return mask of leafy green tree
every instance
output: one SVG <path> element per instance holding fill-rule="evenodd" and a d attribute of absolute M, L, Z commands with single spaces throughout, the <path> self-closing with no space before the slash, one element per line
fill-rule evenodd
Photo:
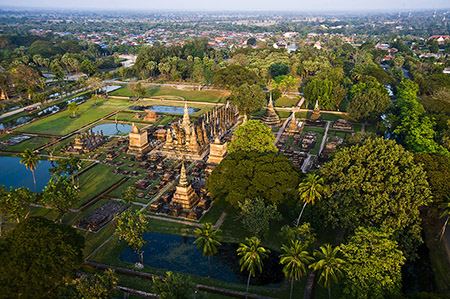
<path fill-rule="evenodd" d="M 289 199 L 294 199 L 295 189 L 298 184 L 299 175 L 288 159 L 283 156 L 273 153 L 241 152 L 235 152 L 227 156 L 212 172 L 207 181 L 207 188 L 213 198 L 218 199 L 224 199 L 237 209 L 240 202 L 247 198 L 263 197 L 267 203 L 278 205 Z"/>
<path fill-rule="evenodd" d="M 245 270 L 249 272 L 247 283 L 246 294 L 246 299 L 248 296 L 248 292 L 250 281 L 251 276 L 254 277 L 257 271 L 262 272 L 263 262 L 262 260 L 268 257 L 270 250 L 260 246 L 260 241 L 256 236 L 251 238 L 246 238 L 245 243 L 241 243 L 237 251 L 238 256 L 241 256 L 239 263 L 241 266 L 241 272 Z"/>
<path fill-rule="evenodd" d="M 335 226 L 339 226 L 350 232 L 360 226 L 372 226 L 384 229 L 390 228 L 394 230 L 393 237 L 400 245 L 403 251 L 411 256 L 414 252 L 416 247 L 422 242 L 421 235 L 419 208 L 431 202 L 431 194 L 425 173 L 421 166 L 414 163 L 413 155 L 392 140 L 378 139 L 367 139 L 363 143 L 341 149 L 335 152 L 334 158 L 321 169 L 322 174 L 329 184 L 331 196 L 325 201 L 320 202 L 328 222 Z"/>
<path fill-rule="evenodd" d="M 257 42 L 256 38 L 252 37 L 250 37 L 247 41 L 247 45 L 251 45 L 253 46 L 257 44 Z"/>
<path fill-rule="evenodd" d="M 331 284 L 333 280 L 336 284 L 343 275 L 343 269 L 345 262 L 344 260 L 338 257 L 340 251 L 339 247 L 332 248 L 331 244 L 325 244 L 315 251 L 314 254 L 315 262 L 308 266 L 319 275 L 318 283 L 323 287 L 328 289 L 329 297 L 331 299 Z"/>
<path fill-rule="evenodd" d="M 269 66 L 269 71 L 272 78 L 275 78 L 279 76 L 287 75 L 289 71 L 289 67 L 285 63 L 279 62 L 281 63 L 274 63 Z"/>
<path fill-rule="evenodd" d="M 95 74 L 97 70 L 97 69 L 94 63 L 91 61 L 87 59 L 86 59 L 84 60 L 83 60 L 80 66 L 80 69 L 81 71 L 89 76 L 91 76 Z"/>
<path fill-rule="evenodd" d="M 68 105 L 68 109 L 71 113 L 72 111 L 72 116 L 70 117 L 75 118 L 76 118 L 76 113 L 79 109 L 79 107 L 76 102 L 72 102 Z"/>
<path fill-rule="evenodd" d="M 35 176 L 34 171 L 38 165 L 36 164 L 40 162 L 39 156 L 32 151 L 32 150 L 28 148 L 22 153 L 22 157 L 20 161 L 21 164 L 26 165 L 24 166 L 32 172 L 32 173 L 35 190 L 35 194 L 37 194 L 37 188 Z"/>
<path fill-rule="evenodd" d="M 12 78 L 15 84 L 15 87 L 18 92 L 25 91 L 28 95 L 28 100 L 31 100 L 31 97 L 33 89 L 38 86 L 39 73 L 34 69 L 26 65 L 20 64 L 11 70 Z"/>
<path fill-rule="evenodd" d="M 128 205 L 135 200 L 136 200 L 137 192 L 137 191 L 136 187 L 132 186 L 129 186 L 122 192 L 122 196 L 124 200 Z"/>
<path fill-rule="evenodd" d="M 53 207 L 58 213 L 57 221 L 61 222 L 65 214 L 71 209 L 77 206 L 79 202 L 79 190 L 75 188 L 66 176 L 61 176 L 57 178 L 51 178 L 48 184 L 43 191 L 43 196 L 42 200 L 45 205 Z"/>
<path fill-rule="evenodd" d="M 113 269 L 107 269 L 101 274 L 96 273 L 90 276 L 83 275 L 65 288 L 60 292 L 59 297 L 60 298 L 87 299 L 108 299 L 113 297 L 113 292 L 116 287 L 118 282 L 118 278 L 115 273 Z"/>
<path fill-rule="evenodd" d="M 277 211 L 277 207 L 273 204 L 266 205 L 264 199 L 260 197 L 257 197 L 253 199 L 245 199 L 243 203 L 239 202 L 239 206 L 240 210 L 238 214 L 238 217 L 246 230 L 250 232 L 259 238 L 264 237 L 267 233 L 269 229 L 269 225 L 271 221 L 276 220 L 282 220 L 281 214 Z"/>
<path fill-rule="evenodd" d="M 277 80 L 271 84 L 273 88 L 277 88 L 281 91 L 283 96 L 285 95 L 287 91 L 292 90 L 298 85 L 298 79 L 294 77 L 283 75 L 285 76 L 280 76 L 275 79 L 279 79 L 279 82 L 277 82 Z"/>
<path fill-rule="evenodd" d="M 72 183 L 74 187 L 75 185 L 75 181 L 74 174 L 80 169 L 81 165 L 81 159 L 78 157 L 72 154 L 70 154 L 68 158 L 69 159 L 59 159 L 56 161 L 57 165 L 49 170 L 54 178 L 57 178 L 65 174 L 69 175 L 72 179 Z"/>
<path fill-rule="evenodd" d="M 35 298 L 37 295 L 42 298 L 53 298 L 59 289 L 72 281 L 83 262 L 84 238 L 76 233 L 75 229 L 65 225 L 56 224 L 42 217 L 30 217 L 20 222 L 13 230 L 9 232 L 1 245 L 0 256 L 0 288 L 5 298 Z"/>
<path fill-rule="evenodd" d="M 259 79 L 257 75 L 252 71 L 243 66 L 237 65 L 231 65 L 231 66 L 218 70 L 213 79 L 215 87 L 216 86 L 227 88 L 240 86 L 244 84 L 251 86 L 258 83 Z"/>
<path fill-rule="evenodd" d="M 283 266 L 283 272 L 287 278 L 290 278 L 291 280 L 290 298 L 292 299 L 293 288 L 293 284 L 294 280 L 300 280 L 304 274 L 305 275 L 307 271 L 307 267 L 310 262 L 314 260 L 306 250 L 307 246 L 303 245 L 299 240 L 291 241 L 289 246 L 283 244 L 281 248 L 284 252 L 280 257 L 280 262 Z"/>
<path fill-rule="evenodd" d="M 280 235 L 286 242 L 291 242 L 289 241 L 297 240 L 304 244 L 306 248 L 312 249 L 317 240 L 316 235 L 311 227 L 310 223 L 304 223 L 301 225 L 292 227 L 287 225 L 283 226 Z"/>
<path fill-rule="evenodd" d="M 355 231 L 355 235 L 351 237 L 348 243 L 341 245 L 341 251 L 346 262 L 344 266 L 344 270 L 346 274 L 343 280 L 344 287 L 343 291 L 346 297 L 357 298 L 388 298 L 401 296 L 401 267 L 404 263 L 405 259 L 402 252 L 398 248 L 397 242 L 390 240 L 390 234 L 373 228 L 366 228 L 360 227 Z"/>
<path fill-rule="evenodd" d="M 229 98 L 231 103 L 234 105 L 237 105 L 239 112 L 245 116 L 249 115 L 259 110 L 264 106 L 265 102 L 265 97 L 264 93 L 261 88 L 257 85 L 249 85 L 244 83 L 238 87 L 233 87 L 232 92 Z"/>
<path fill-rule="evenodd" d="M 330 80 L 326 79 L 323 80 L 315 78 L 306 84 L 304 88 L 304 96 L 309 102 L 314 103 L 318 101 L 320 106 L 329 109 L 333 108 L 336 103 L 333 93 L 333 84 Z"/>
<path fill-rule="evenodd" d="M 160 279 L 152 276 L 153 284 L 153 292 L 157 294 L 161 299 L 189 299 L 194 297 L 195 287 L 194 283 L 188 278 L 179 274 L 174 274 L 170 271 L 166 272 L 167 278 Z"/>
<path fill-rule="evenodd" d="M 327 188 L 324 181 L 323 177 L 315 173 L 311 173 L 306 176 L 305 180 L 300 183 L 298 187 L 299 195 L 300 200 L 303 202 L 303 206 L 298 218 L 297 219 L 296 226 L 298 226 L 302 215 L 305 208 L 308 203 L 314 205 L 316 201 L 320 201 L 323 197 L 323 194 L 326 192 Z"/>
<path fill-rule="evenodd" d="M 365 83 L 361 82 L 355 85 L 351 88 L 350 95 L 351 100 L 347 108 L 349 115 L 353 118 L 359 121 L 370 119 L 375 119 L 385 112 L 392 106 L 387 89 L 382 85 L 374 81 Z"/>
<path fill-rule="evenodd" d="M 202 254 L 208 257 L 209 273 L 209 278 L 211 278 L 211 264 L 210 260 L 211 256 L 217 253 L 217 246 L 219 246 L 222 244 L 219 242 L 220 238 L 219 234 L 222 232 L 219 230 L 214 230 L 212 223 L 204 223 L 201 229 L 197 227 L 194 231 L 197 237 L 193 244 L 197 244 L 197 248 L 202 249 Z"/>
<path fill-rule="evenodd" d="M 116 233 L 118 234 L 119 238 L 125 240 L 130 247 L 137 253 L 139 257 L 139 261 L 140 265 L 143 265 L 143 253 L 141 249 L 147 242 L 143 239 L 142 235 L 148 231 L 148 222 L 144 214 L 139 211 L 134 211 L 129 209 L 116 217 Z"/>
<path fill-rule="evenodd" d="M 228 144 L 227 148 L 229 153 L 233 153 L 239 151 L 243 151 L 247 152 L 254 151 L 263 153 L 264 152 L 278 152 L 278 150 L 274 144 L 276 140 L 272 133 L 270 128 L 266 125 L 257 120 L 248 120 L 248 121 L 240 125 L 233 134 L 233 141 Z"/>
<path fill-rule="evenodd" d="M 22 218 L 27 218 L 29 211 L 29 204 L 32 200 L 32 195 L 29 189 L 21 187 L 22 188 L 14 189 L 12 187 L 8 190 L 2 185 L 0 185 L 0 237 L 2 236 L 3 228 L 3 224 L 11 217 L 19 223 Z"/>

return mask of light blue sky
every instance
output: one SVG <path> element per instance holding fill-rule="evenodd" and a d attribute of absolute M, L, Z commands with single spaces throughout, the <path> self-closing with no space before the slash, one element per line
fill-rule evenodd
<path fill-rule="evenodd" d="M 398 10 L 435 9 L 450 8 L 450 0 L 286 0 L 282 1 L 270 0 L 175 0 L 168 0 L 164 1 L 152 0 L 42 0 L 0 0 L 0 6 L 39 7 L 44 8 L 48 7 L 63 8 L 108 9 L 152 10 L 184 10 L 243 11 L 241 10 L 268 11 L 274 10 L 281 11 L 335 11 L 358 10 Z"/>

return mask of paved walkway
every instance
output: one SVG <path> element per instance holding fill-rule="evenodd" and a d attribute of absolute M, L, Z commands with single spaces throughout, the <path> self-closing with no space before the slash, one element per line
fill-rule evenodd
<path fill-rule="evenodd" d="M 322 139 L 322 140 L 318 154 L 319 155 L 321 154 L 326 143 L 327 136 L 329 128 L 332 122 L 331 121 L 327 121 L 327 125 L 325 129 L 324 135 Z"/>

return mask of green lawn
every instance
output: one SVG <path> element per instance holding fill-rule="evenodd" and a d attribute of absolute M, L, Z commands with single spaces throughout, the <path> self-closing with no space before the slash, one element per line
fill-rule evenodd
<path fill-rule="evenodd" d="M 79 179 L 80 187 L 80 207 L 103 191 L 107 189 L 120 180 L 123 176 L 112 174 L 113 166 L 106 165 L 102 164 L 98 164 L 90 169 L 84 173 L 80 175 Z"/>
<path fill-rule="evenodd" d="M 140 100 L 136 105 L 141 106 L 146 106 L 159 105 L 177 107 L 184 107 L 185 103 L 181 101 L 179 102 L 166 102 L 158 100 L 155 100 L 148 99 L 144 100 Z M 213 109 L 214 106 L 210 105 L 207 105 L 199 103 L 197 103 L 191 104 L 193 103 L 189 104 L 188 105 L 189 108 L 195 108 L 200 109 L 200 110 L 194 113 L 190 114 L 190 117 L 197 117 Z M 181 113 L 176 115 L 172 115 L 172 116 L 177 117 L 182 117 Z M 136 113 L 136 111 L 129 109 L 125 111 Z M 163 116 L 165 115 L 161 114 L 159 114 Z"/>
<path fill-rule="evenodd" d="M 196 89 L 180 89 L 169 87 L 155 87 L 147 87 L 145 97 L 165 98 L 173 100 L 181 100 L 185 99 L 191 101 L 216 102 L 223 102 L 226 97 L 231 93 L 225 90 L 202 90 L 200 91 Z M 134 97 L 134 94 L 126 87 L 122 88 L 114 91 L 108 94 L 114 96 L 119 96 Z"/>
<path fill-rule="evenodd" d="M 123 108 L 129 105 L 129 102 L 125 100 L 115 99 L 102 99 L 98 101 L 96 106 L 93 106 L 91 101 L 81 104 L 77 113 L 78 117 L 74 119 L 70 117 L 73 114 L 67 110 L 63 111 L 24 126 L 17 129 L 17 131 L 23 132 L 59 135 L 64 135 L 72 132 L 115 111 Z"/>
<path fill-rule="evenodd" d="M 296 106 L 300 100 L 300 99 L 296 97 L 297 98 L 284 97 L 280 97 L 274 103 L 276 107 L 285 107 L 289 108 L 293 106 Z"/>
<path fill-rule="evenodd" d="M 19 151 L 21 152 L 28 148 L 32 149 L 33 150 L 47 143 L 52 141 L 52 139 L 51 138 L 39 137 L 32 137 L 32 138 L 22 142 L 13 146 L 6 147 L 6 150 L 13 151 Z"/>

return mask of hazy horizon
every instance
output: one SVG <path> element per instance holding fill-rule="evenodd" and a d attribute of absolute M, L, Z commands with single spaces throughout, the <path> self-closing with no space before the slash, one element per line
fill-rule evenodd
<path fill-rule="evenodd" d="M 450 9 L 450 1 L 446 0 L 431 0 L 427 1 L 419 0 L 410 0 L 412 1 L 398 0 L 362 1 L 346 0 L 336 1 L 330 0 L 303 1 L 287 0 L 281 6 L 273 1 L 265 1 L 251 0 L 245 1 L 233 0 L 217 3 L 212 1 L 198 0 L 191 0 L 188 2 L 184 0 L 173 0 L 169 2 L 154 2 L 150 3 L 144 0 L 131 0 L 127 1 L 109 0 L 86 0 L 70 1 L 40 0 L 36 1 L 30 0 L 16 0 L 12 6 L 10 1 L 0 0 L 0 8 L 19 8 L 66 9 L 76 9 L 83 10 L 87 9 L 104 10 L 134 10 L 161 11 L 165 10 L 172 11 L 281 11 L 322 11 L 326 12 L 335 11 L 388 11 L 419 10 Z"/>

